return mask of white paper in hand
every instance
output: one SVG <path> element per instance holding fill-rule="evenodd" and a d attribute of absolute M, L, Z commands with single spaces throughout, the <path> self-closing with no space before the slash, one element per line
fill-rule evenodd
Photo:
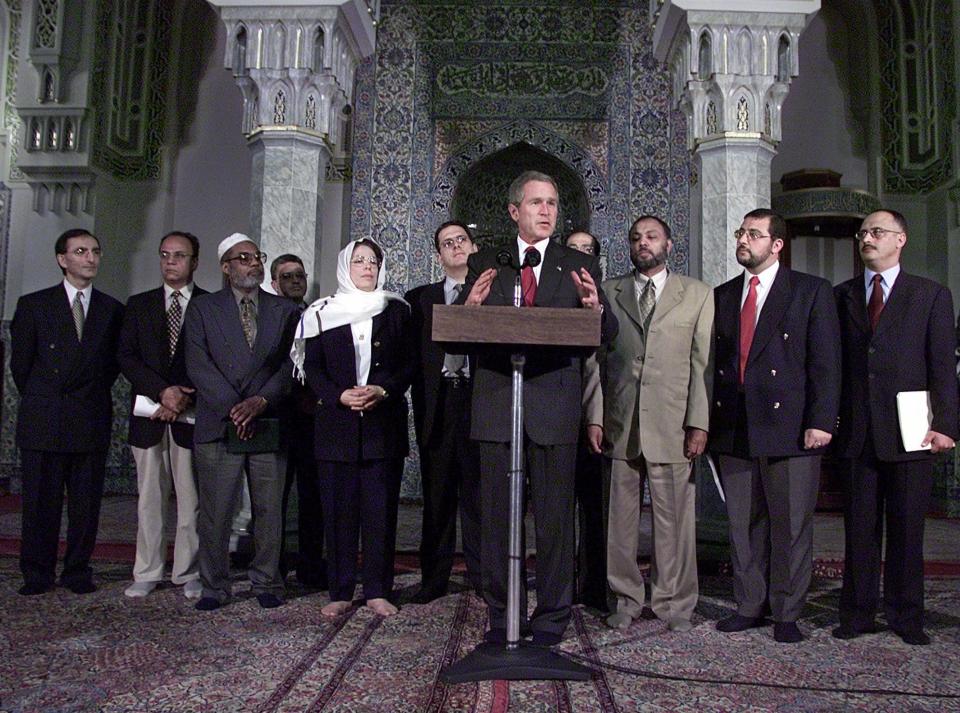
<path fill-rule="evenodd" d="M 137 394 L 134 405 L 134 415 L 139 417 L 150 418 L 155 414 L 160 407 L 158 403 L 146 396 Z M 195 424 L 195 412 L 193 408 L 189 408 L 178 416 L 177 421 L 187 423 L 192 425 Z"/>
<path fill-rule="evenodd" d="M 897 393 L 897 407 L 901 438 L 906 451 L 930 450 L 931 444 L 921 445 L 932 423 L 932 411 L 928 391 L 906 391 Z"/>

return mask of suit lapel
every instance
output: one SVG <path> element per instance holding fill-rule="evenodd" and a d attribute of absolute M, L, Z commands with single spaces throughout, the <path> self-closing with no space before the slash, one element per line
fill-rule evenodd
<path fill-rule="evenodd" d="M 904 273 L 901 269 L 882 309 L 874 336 L 878 337 L 893 325 L 901 325 L 907 323 L 909 308 L 913 300 L 915 285 L 911 276 Z M 862 295 L 861 304 L 865 313 L 865 305 L 866 295 L 865 290 Z"/>
<path fill-rule="evenodd" d="M 862 276 L 861 276 L 851 289 L 847 291 L 846 298 L 848 305 L 848 312 L 851 316 L 855 327 L 864 334 L 870 335 L 871 330 L 866 309 L 866 294 Z M 899 284 L 899 279 L 895 284 Z"/>
<path fill-rule="evenodd" d="M 657 322 L 666 317 L 667 314 L 682 301 L 684 290 L 682 283 L 675 275 L 669 274 L 665 284 L 662 293 L 657 301 L 652 318 L 652 323 Z"/>
<path fill-rule="evenodd" d="M 149 324 L 148 328 L 160 353 L 167 357 L 167 361 L 173 361 L 169 353 L 169 338 L 167 332 L 167 320 L 164 287 L 160 286 L 150 297 L 146 317 Z"/>
<path fill-rule="evenodd" d="M 228 287 L 219 292 L 215 304 L 221 313 L 217 322 L 226 342 L 235 352 L 240 360 L 245 362 L 249 359 L 250 349 L 247 344 L 240 321 L 239 310 L 232 289 Z"/>
<path fill-rule="evenodd" d="M 635 324 L 638 331 L 642 331 L 642 326 L 639 313 L 638 300 L 636 290 L 636 282 L 631 274 L 620 279 L 619 283 L 615 287 L 616 293 L 615 300 L 620 307 L 630 318 Z"/>
<path fill-rule="evenodd" d="M 554 296 L 560 284 L 562 278 L 561 255 L 562 251 L 559 246 L 548 240 L 540 273 L 534 304 L 538 306 L 550 306 Z"/>
<path fill-rule="evenodd" d="M 762 307 L 751 346 L 748 364 L 757 358 L 777 330 L 781 317 L 786 311 L 791 299 L 791 282 L 789 269 L 781 265 Z"/>
<path fill-rule="evenodd" d="M 81 344 L 77 336 L 71 308 L 65 289 L 62 284 L 53 290 L 52 295 L 53 304 L 52 309 L 53 318 L 57 325 L 57 330 L 62 336 L 61 342 L 65 359 L 63 373 L 72 375 L 77 367 L 82 352 Z"/>

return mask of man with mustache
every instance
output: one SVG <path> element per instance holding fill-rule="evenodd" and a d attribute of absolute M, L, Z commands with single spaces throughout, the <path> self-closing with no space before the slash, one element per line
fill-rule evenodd
<path fill-rule="evenodd" d="M 933 454 L 953 448 L 958 434 L 958 396 L 955 370 L 952 296 L 946 287 L 901 270 L 900 256 L 907 239 L 908 223 L 900 213 L 887 209 L 868 214 L 856 235 L 865 273 L 835 287 L 843 345 L 843 393 L 836 453 L 846 459 L 845 562 L 839 610 L 840 626 L 832 633 L 838 639 L 851 639 L 878 630 L 874 617 L 878 608 L 883 532 L 886 527 L 886 556 L 883 561 L 884 586 L 883 599 L 888 626 L 908 645 L 927 645 L 931 640 L 923 630 L 923 522 L 932 489 Z M 897 394 L 912 391 L 928 392 L 931 422 L 921 444 L 930 449 L 906 450 L 898 424 Z"/>
<path fill-rule="evenodd" d="M 787 236 L 784 218 L 765 208 L 748 212 L 734 235 L 737 261 L 744 266 L 744 273 L 716 288 L 714 401 L 711 414 L 711 451 L 717 453 L 728 513 L 736 613 L 716 623 L 721 632 L 736 632 L 764 625 L 763 612 L 767 601 L 774 617 L 774 640 L 787 644 L 804 640 L 797 624 L 812 574 L 813 514 L 818 494 L 821 456 L 835 432 L 840 393 L 840 332 L 830 284 L 824 279 L 791 270 L 778 261 Z"/>
<path fill-rule="evenodd" d="M 290 388 L 292 369 L 289 353 L 299 313 L 294 302 L 259 289 L 264 277 L 263 261 L 267 258 L 249 237 L 235 232 L 218 245 L 218 258 L 229 285 L 215 293 L 196 296 L 190 302 L 185 316 L 186 366 L 197 396 L 194 450 L 200 508 L 198 521 L 199 551 L 198 555 L 203 594 L 195 608 L 204 611 L 218 609 L 231 597 L 228 547 L 233 509 L 242 489 L 242 478 L 247 475 L 254 519 L 254 554 L 248 575 L 260 606 L 268 609 L 282 604 L 283 582 L 279 574 L 282 495 L 287 456 L 278 443 L 266 443 L 249 453 L 234 445 L 228 446 L 228 430 L 234 430 L 238 442 L 250 441 L 265 424 L 263 417 L 273 417 Z"/>

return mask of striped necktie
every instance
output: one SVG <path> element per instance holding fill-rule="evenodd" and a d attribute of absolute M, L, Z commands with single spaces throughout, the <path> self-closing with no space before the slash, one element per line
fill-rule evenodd
<path fill-rule="evenodd" d="M 74 324 L 77 333 L 78 341 L 82 341 L 83 331 L 85 316 L 82 300 L 82 293 L 78 291 L 75 296 L 72 305 L 72 312 Z"/>
<path fill-rule="evenodd" d="M 180 301 L 181 294 L 179 290 L 172 292 L 170 306 L 166 314 L 167 318 L 167 330 L 170 356 L 172 357 L 175 353 L 181 327 L 183 313 Z"/>

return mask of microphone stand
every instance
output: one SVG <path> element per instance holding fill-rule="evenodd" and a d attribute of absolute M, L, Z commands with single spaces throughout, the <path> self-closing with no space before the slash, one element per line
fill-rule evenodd
<path fill-rule="evenodd" d="M 444 669 L 439 678 L 446 683 L 456 683 L 485 680 L 590 680 L 593 670 L 565 658 L 548 647 L 540 646 L 520 640 L 520 610 L 527 603 L 520 600 L 524 558 L 522 537 L 524 472 L 524 431 L 523 376 L 526 358 L 523 349 L 517 349 L 512 355 L 511 450 L 510 469 L 507 474 L 509 481 L 509 516 L 508 577 L 506 619 L 506 645 L 483 642 L 468 655 Z M 512 264 L 516 271 L 513 300 L 514 307 L 521 308 L 523 304 L 521 272 Z M 535 267 L 539 262 L 539 253 L 532 253 L 525 257 L 523 266 Z"/>

